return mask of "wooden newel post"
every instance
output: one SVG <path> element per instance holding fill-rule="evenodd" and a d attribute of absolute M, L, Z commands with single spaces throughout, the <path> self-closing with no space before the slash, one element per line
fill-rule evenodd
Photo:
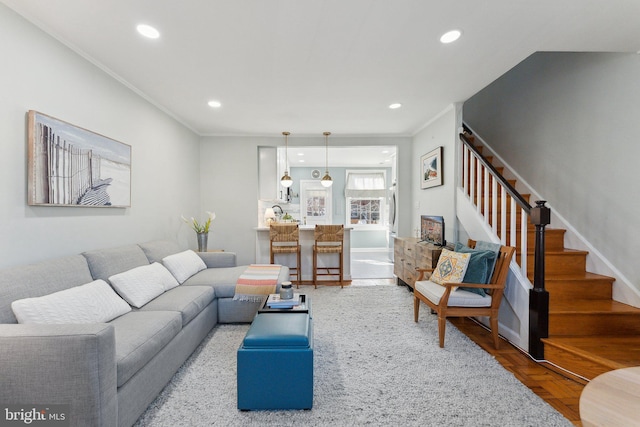
<path fill-rule="evenodd" d="M 529 314 L 529 352 L 532 357 L 537 360 L 544 360 L 544 346 L 541 339 L 548 337 L 549 315 L 549 294 L 545 289 L 545 229 L 546 225 L 550 224 L 550 209 L 545 206 L 546 201 L 536 201 L 536 206 L 531 209 L 530 216 L 531 221 L 535 226 L 534 280 L 533 287 L 530 291 Z"/>

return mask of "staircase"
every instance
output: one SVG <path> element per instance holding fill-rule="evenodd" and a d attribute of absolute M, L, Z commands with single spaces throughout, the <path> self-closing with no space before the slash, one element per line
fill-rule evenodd
<path fill-rule="evenodd" d="M 640 365 L 640 309 L 612 300 L 612 285 L 614 278 L 586 272 L 586 259 L 588 252 L 564 247 L 564 229 L 545 228 L 545 286 L 550 295 L 549 308 L 549 338 L 543 339 L 545 359 L 551 363 L 551 367 L 582 382 L 593 379 L 599 374 L 615 369 Z M 531 224 L 527 224 L 527 249 L 517 247 L 516 257 L 519 264 L 526 255 L 527 266 L 526 270 L 529 280 L 533 282 L 535 231 Z M 482 154 L 483 147 L 477 144 L 472 134 L 464 134 Z M 517 212 L 516 231 L 521 232 L 520 212 Z M 491 220 L 491 208 L 487 213 L 482 206 L 480 210 Z M 484 156 L 490 164 L 494 162 L 492 156 Z M 522 194 L 523 198 L 528 201 L 530 195 Z M 507 235 L 512 234 L 507 223 Z M 501 167 L 496 167 L 499 173 L 503 172 Z M 515 181 L 511 179 L 510 184 L 515 187 Z M 511 203 L 506 203 L 508 211 Z"/>

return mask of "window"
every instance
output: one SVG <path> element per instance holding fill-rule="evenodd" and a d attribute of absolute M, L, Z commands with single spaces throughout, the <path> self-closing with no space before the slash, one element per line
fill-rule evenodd
<path fill-rule="evenodd" d="M 366 170 L 368 171 L 347 171 L 347 176 L 345 192 L 350 225 L 380 225 L 384 224 L 387 192 L 386 187 L 385 171 Z"/>
<path fill-rule="evenodd" d="M 305 215 L 308 217 L 324 217 L 326 214 L 326 208 L 325 204 L 326 196 L 321 190 L 310 190 L 307 194 L 306 204 L 305 209 Z"/>
<path fill-rule="evenodd" d="M 360 199 L 350 198 L 349 204 L 351 212 L 350 219 L 350 224 L 380 224 L 381 216 L 381 209 L 382 199 Z"/>

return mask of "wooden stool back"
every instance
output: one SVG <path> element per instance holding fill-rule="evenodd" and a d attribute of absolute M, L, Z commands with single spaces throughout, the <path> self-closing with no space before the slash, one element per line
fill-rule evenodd
<path fill-rule="evenodd" d="M 343 287 L 343 255 L 344 233 L 344 225 L 316 225 L 314 232 L 313 261 L 313 278 L 314 286 L 317 287 L 317 276 L 333 276 L 338 275 L 341 287 Z M 340 264 L 336 267 L 323 267 L 322 270 L 326 270 L 326 273 L 318 273 L 318 254 L 338 254 Z"/>
<path fill-rule="evenodd" d="M 289 267 L 290 271 L 296 276 L 296 284 L 298 288 L 301 280 L 301 246 L 299 243 L 299 228 L 298 224 L 290 223 L 286 223 L 282 224 L 270 224 L 270 263 L 274 265 L 274 258 L 275 254 L 296 254 L 296 261 L 297 263 L 295 267 Z"/>

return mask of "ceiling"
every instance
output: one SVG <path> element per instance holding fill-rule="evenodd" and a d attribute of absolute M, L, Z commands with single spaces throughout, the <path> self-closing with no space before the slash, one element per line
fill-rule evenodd
<path fill-rule="evenodd" d="M 329 146 L 328 151 L 328 161 L 331 168 L 338 167 L 347 167 L 390 168 L 395 166 L 396 156 L 396 146 Z M 327 153 L 325 146 L 308 146 L 300 147 L 288 146 L 288 164 L 290 168 L 301 167 L 312 167 L 317 168 L 324 172 L 326 167 Z M 278 150 L 285 150 L 282 146 Z"/>
<path fill-rule="evenodd" d="M 392 0 L 118 0 L 98 1 L 76 0 L 0 0 L 8 6 L 200 135 L 279 135 L 285 129 L 293 135 L 318 135 L 330 130 L 333 135 L 412 135 L 452 103 L 464 101 L 536 51 L 599 51 L 636 52 L 640 49 L 639 0 Z M 155 26 L 162 35 L 156 40 L 143 39 L 134 29 L 139 22 Z M 462 37 L 452 44 L 440 44 L 439 37 L 450 29 L 462 30 Z M 214 98 L 223 104 L 215 110 L 206 104 Z M 391 110 L 388 105 L 402 102 L 402 108 Z"/>

